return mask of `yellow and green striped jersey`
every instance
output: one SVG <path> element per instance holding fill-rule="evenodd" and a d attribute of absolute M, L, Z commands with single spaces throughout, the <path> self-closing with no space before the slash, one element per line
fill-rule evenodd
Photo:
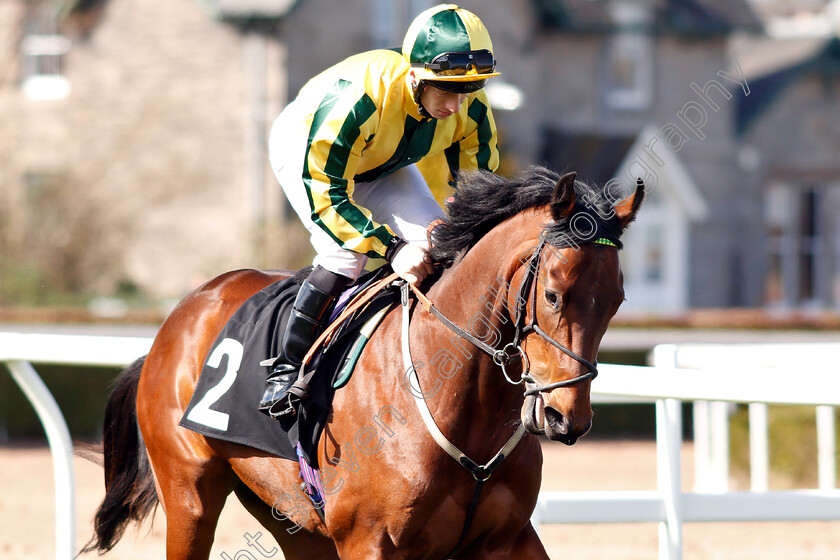
<path fill-rule="evenodd" d="M 440 201 L 460 170 L 484 169 L 495 171 L 499 163 L 496 128 L 486 96 L 482 90 L 469 94 L 459 112 L 441 120 L 422 117 L 414 100 L 408 74 L 410 67 L 398 51 L 376 50 L 351 57 L 313 78 L 301 90 L 294 104 L 304 117 L 308 136 L 303 172 L 303 182 L 307 191 L 313 220 L 345 249 L 373 257 L 383 257 L 388 243 L 395 236 L 388 226 L 372 220 L 370 212 L 353 202 L 354 183 L 372 181 L 408 165 L 421 162 L 420 168 L 432 191 Z M 430 168 L 432 163 L 449 168 L 446 175 Z"/>

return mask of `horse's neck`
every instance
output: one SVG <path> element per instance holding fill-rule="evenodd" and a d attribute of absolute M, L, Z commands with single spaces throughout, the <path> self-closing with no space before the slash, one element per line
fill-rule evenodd
<path fill-rule="evenodd" d="M 521 268 L 520 253 L 527 253 L 530 227 L 525 227 L 526 222 L 514 221 L 499 226 L 488 234 L 455 265 L 445 273 L 428 295 L 436 307 L 454 323 L 469 333 L 497 349 L 512 341 L 514 330 L 512 313 L 507 304 L 518 287 L 510 284 L 515 272 Z M 423 318 L 423 329 L 432 333 L 424 339 L 436 341 L 434 346 L 425 349 L 429 367 L 420 379 L 426 386 L 437 382 L 436 377 L 443 381 L 442 389 L 427 401 L 435 419 L 445 432 L 455 434 L 481 427 L 500 429 L 518 418 L 522 400 L 522 389 L 507 382 L 489 355 L 451 331 L 431 315 L 422 312 L 413 316 Z"/>
<path fill-rule="evenodd" d="M 469 321 L 475 320 L 476 325 L 491 324 L 499 333 L 512 332 L 512 308 L 518 286 L 513 280 L 515 274 L 523 268 L 524 258 L 536 246 L 541 224 L 547 219 L 535 210 L 529 210 L 502 223 L 487 234 L 459 261 L 443 275 L 430 292 L 430 298 L 443 313 Z M 466 328 L 466 323 L 456 323 Z"/>

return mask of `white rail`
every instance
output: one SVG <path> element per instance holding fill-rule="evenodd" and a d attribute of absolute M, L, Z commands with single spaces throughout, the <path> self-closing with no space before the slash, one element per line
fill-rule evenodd
<path fill-rule="evenodd" d="M 792 371 L 759 363 L 746 366 L 733 364 L 731 359 L 714 360 L 732 367 L 696 370 L 671 367 L 642 367 L 601 364 L 599 378 L 593 384 L 593 400 L 597 402 L 656 402 L 658 489 L 644 492 L 547 492 L 541 494 L 533 518 L 536 527 L 543 523 L 658 522 L 660 527 L 660 560 L 678 560 L 682 558 L 682 524 L 686 522 L 717 521 L 840 520 L 840 491 L 832 489 L 761 492 L 687 493 L 681 491 L 680 456 L 682 425 L 680 410 L 681 401 L 815 405 L 833 413 L 833 406 L 840 406 L 840 374 L 833 358 L 823 362 L 823 368 L 810 368 Z M 0 362 L 5 362 L 35 408 L 44 426 L 53 454 L 56 490 L 56 560 L 72 559 L 75 554 L 75 489 L 70 436 L 58 406 L 30 363 L 109 366 L 125 366 L 148 352 L 153 339 L 147 338 L 0 333 Z M 675 363 L 681 347 L 661 346 L 655 350 L 656 364 Z"/>
<path fill-rule="evenodd" d="M 30 363 L 41 363 L 122 367 L 148 352 L 153 340 L 149 338 L 0 333 L 0 362 L 4 362 L 35 410 L 45 430 L 52 455 L 54 470 L 56 524 L 56 560 L 73 560 L 77 554 L 76 545 L 75 476 L 73 462 L 73 446 L 66 422 L 54 398 Z"/>
<path fill-rule="evenodd" d="M 744 369 L 772 371 L 779 375 L 763 383 L 785 383 L 788 387 L 802 379 L 811 380 L 810 374 L 802 377 L 804 371 L 819 371 L 840 377 L 840 367 L 836 366 L 836 358 L 840 353 L 840 343 L 795 343 L 790 344 L 700 344 L 662 345 L 654 354 L 652 365 L 683 368 L 716 368 L 723 364 L 734 372 Z M 729 402 L 698 400 L 694 404 L 695 480 L 695 490 L 701 492 L 722 492 L 728 489 L 729 471 Z M 773 402 L 756 399 L 749 406 L 751 490 L 764 491 L 768 489 L 769 477 L 768 405 Z M 830 406 L 815 406 L 818 447 L 818 488 L 831 489 L 836 487 L 836 435 L 834 408 Z"/>
<path fill-rule="evenodd" d="M 656 402 L 657 474 L 657 490 L 637 492 L 560 492 L 542 493 L 532 519 L 536 527 L 541 523 L 600 523 L 659 522 L 660 560 L 682 560 L 682 524 L 686 522 L 715 521 L 819 521 L 840 520 L 840 491 L 830 488 L 791 491 L 729 492 L 724 488 L 711 493 L 682 493 L 680 454 L 682 426 L 680 407 L 682 401 L 710 401 L 722 404 L 733 403 L 796 405 L 815 405 L 822 411 L 829 410 L 833 427 L 833 407 L 840 405 L 840 371 L 834 359 L 823 362 L 822 367 L 781 369 L 782 362 L 777 356 L 772 368 L 762 364 L 740 365 L 724 358 L 734 348 L 723 346 L 724 359 L 714 353 L 720 346 L 705 346 L 701 354 L 706 363 L 726 363 L 726 368 L 694 370 L 660 366 L 675 363 L 681 347 L 663 344 L 654 350 L 654 367 L 640 367 L 603 364 L 599 369 L 601 376 L 592 384 L 593 401 L 648 400 Z M 725 435 L 711 438 L 708 447 L 721 449 L 729 442 Z M 766 442 L 766 423 L 758 430 L 751 429 L 751 436 Z M 834 450 L 833 429 L 831 442 L 820 442 Z M 766 454 L 765 443 L 756 446 Z M 829 464 L 834 468 L 833 453 Z"/>

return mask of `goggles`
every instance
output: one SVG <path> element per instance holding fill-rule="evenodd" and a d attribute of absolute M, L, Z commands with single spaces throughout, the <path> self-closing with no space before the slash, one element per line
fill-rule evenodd
<path fill-rule="evenodd" d="M 488 74 L 493 73 L 495 66 L 495 60 L 493 54 L 487 49 L 473 51 L 451 52 L 443 53 L 434 58 L 431 63 L 412 63 L 412 67 L 420 67 L 432 71 L 435 75 L 443 77 L 458 76 L 467 75 L 471 69 L 475 69 L 475 74 Z"/>

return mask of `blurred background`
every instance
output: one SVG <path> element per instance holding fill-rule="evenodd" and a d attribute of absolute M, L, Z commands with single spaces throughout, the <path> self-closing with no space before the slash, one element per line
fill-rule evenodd
<path fill-rule="evenodd" d="M 630 190 L 637 176 L 645 178 L 650 195 L 621 252 L 628 297 L 604 342 L 600 362 L 643 364 L 653 344 L 675 341 L 840 340 L 840 2 L 823 0 L 465 0 L 460 4 L 478 13 L 491 33 L 501 74 L 488 88 L 499 129 L 504 175 L 535 163 L 577 172 L 583 181 Z M 244 267 L 295 269 L 310 263 L 313 252 L 268 167 L 266 141 L 271 122 L 310 77 L 354 52 L 399 45 L 414 15 L 436 2 L 419 0 L 0 0 L 0 329 L 153 334 L 172 306 L 191 289 L 227 270 Z M 39 368 L 66 415 L 74 438 L 96 439 L 112 371 L 57 367 Z M 0 375 L 0 442 L 43 437 L 38 420 L 8 375 Z M 638 404 L 599 413 L 594 437 L 651 437 L 654 417 Z M 794 478 L 813 480 L 813 464 L 795 459 L 806 454 L 786 444 L 776 448 L 792 456 Z M 813 415 L 792 412 L 776 421 L 813 431 Z M 743 423 L 734 427 L 733 445 L 743 449 Z"/>
<path fill-rule="evenodd" d="M 840 0 L 464 0 L 461 5 L 478 13 L 490 31 L 502 76 L 487 86 L 500 134 L 503 174 L 510 175 L 533 163 L 577 172 L 580 180 L 630 192 L 637 176 L 645 178 L 649 196 L 621 251 L 627 299 L 603 341 L 601 363 L 645 364 L 653 345 L 672 342 L 840 342 Z M 269 168 L 265 141 L 272 121 L 309 78 L 354 52 L 401 45 L 406 27 L 430 0 L 0 0 L 0 331 L 153 335 L 172 307 L 193 288 L 223 272 L 240 267 L 296 269 L 311 262 L 312 251 Z M 4 556 L 48 557 L 52 549 L 44 527 L 53 518 L 49 454 L 40 422 L 24 396 L 0 364 L 0 453 L 4 479 L 3 528 L 12 528 L 0 544 Z M 655 486 L 653 405 L 597 405 L 594 432 L 569 452 L 546 446 L 545 489 L 637 489 Z M 686 530 L 690 558 L 835 558 L 836 523 L 715 528 L 700 524 Z M 816 486 L 816 440 L 813 407 L 770 407 L 771 488 Z M 67 420 L 74 440 L 98 440 L 113 369 L 36 365 Z M 655 557 L 656 529 L 582 527 L 553 528 L 552 555 L 630 559 Z M 746 407 L 730 406 L 731 488 L 750 486 Z M 79 540 L 87 539 L 92 511 L 101 498 L 101 470 L 77 460 L 80 497 Z M 231 555 L 257 522 L 245 515 L 220 536 L 219 545 Z M 160 557 L 163 537 L 156 524 L 153 549 L 144 549 L 142 531 L 120 558 Z M 685 404 L 686 449 L 690 450 L 692 414 Z M 42 485 L 44 497 L 33 500 L 31 492 Z"/>
<path fill-rule="evenodd" d="M 0 0 L 0 241 L 0 304 L 4 310 L 58 306 L 107 315 L 168 305 L 208 278 L 237 267 L 295 268 L 310 262 L 310 249 L 267 164 L 266 135 L 272 120 L 310 77 L 350 54 L 374 48 L 400 46 L 406 27 L 430 0 L 183 0 Z M 837 109 L 840 58 L 838 3 L 813 0 L 486 0 L 462 3 L 480 14 L 491 32 L 502 76 L 489 87 L 499 126 L 506 175 L 534 162 L 578 172 L 583 181 L 629 187 L 636 175 L 647 179 L 650 197 L 622 252 L 628 296 L 621 315 L 678 318 L 693 310 L 736 308 L 835 318 L 840 305 L 840 115 Z"/>

